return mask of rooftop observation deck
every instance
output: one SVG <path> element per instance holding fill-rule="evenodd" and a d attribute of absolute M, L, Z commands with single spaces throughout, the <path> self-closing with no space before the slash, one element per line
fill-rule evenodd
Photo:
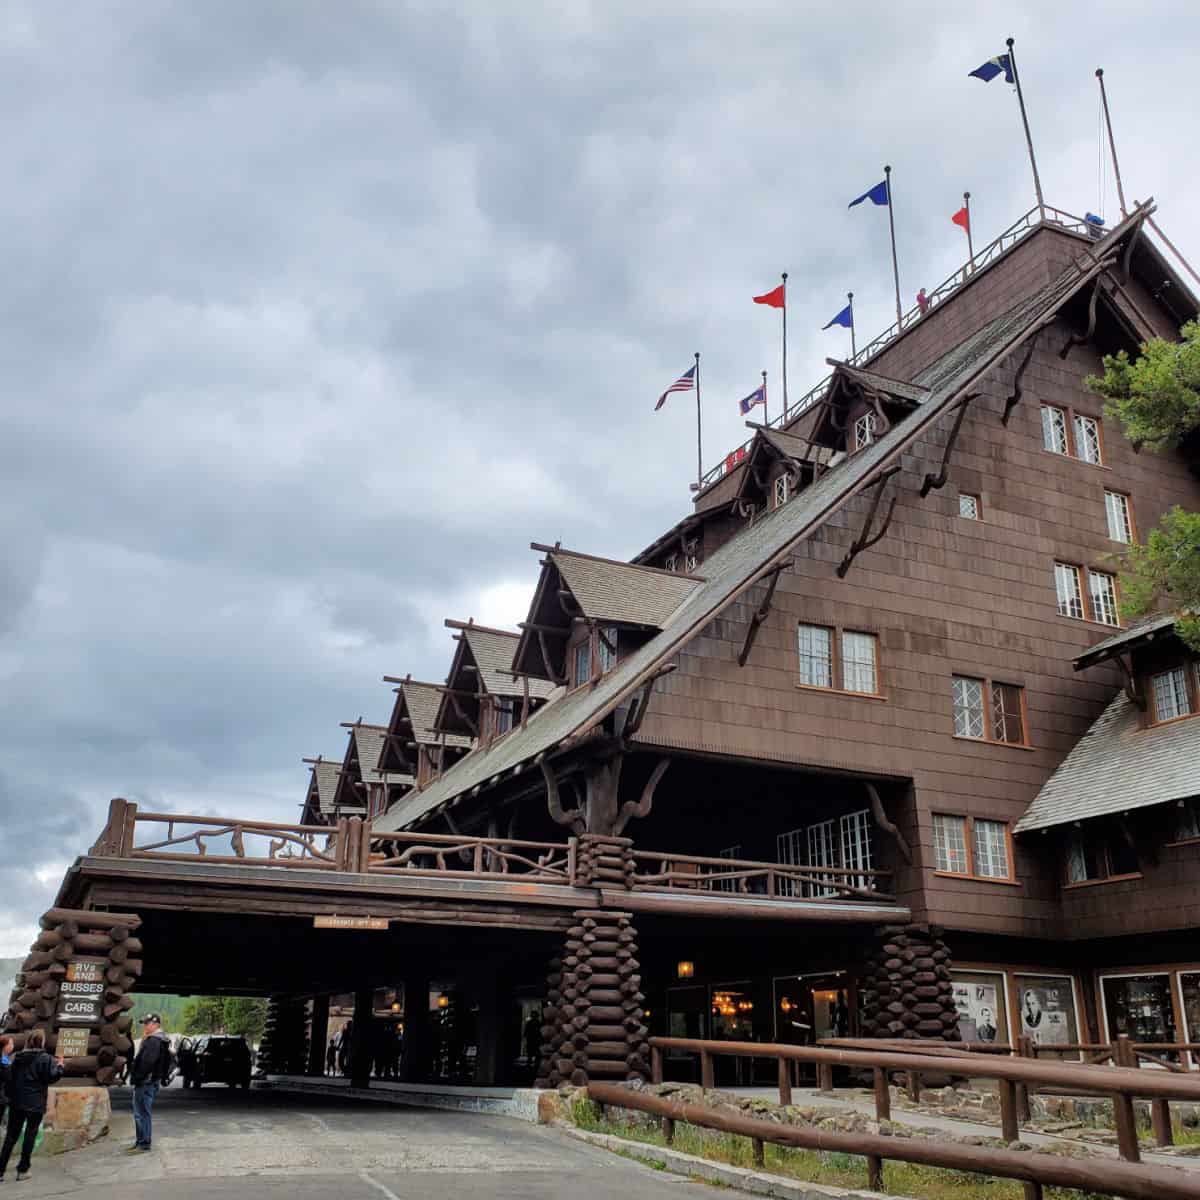
<path fill-rule="evenodd" d="M 925 308 L 915 305 L 846 361 L 850 366 L 863 366 L 894 342 L 931 311 L 972 280 L 981 271 L 1042 226 L 1058 228 L 1096 241 L 1106 233 L 1101 227 L 1064 211 L 1048 206 L 1041 210 L 1036 205 L 975 254 L 939 285 L 927 293 Z M 782 428 L 824 397 L 833 375 L 827 375 L 794 403 L 790 403 L 782 413 L 766 422 L 769 427 Z M 695 490 L 701 492 L 722 478 L 728 469 L 740 460 L 739 455 L 750 447 L 752 437 L 736 447 L 702 476 Z"/>
<path fill-rule="evenodd" d="M 622 868 L 603 868 L 586 835 L 559 843 L 418 833 L 376 833 L 358 817 L 342 818 L 336 826 L 307 826 L 180 814 L 141 813 L 133 803 L 115 799 L 102 836 L 69 873 L 59 902 L 78 901 L 86 888 L 102 903 L 152 907 L 184 906 L 250 913 L 372 915 L 391 921 L 458 922 L 558 929 L 580 909 L 609 908 L 671 916 L 866 924 L 909 920 L 909 909 L 894 902 L 890 872 L 810 867 L 639 850 L 622 838 Z"/>

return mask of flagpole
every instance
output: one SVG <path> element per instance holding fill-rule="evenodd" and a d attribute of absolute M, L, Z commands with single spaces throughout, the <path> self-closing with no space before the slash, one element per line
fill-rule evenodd
<path fill-rule="evenodd" d="M 786 422 L 788 411 L 787 366 L 787 294 L 786 290 L 787 272 L 782 272 L 783 297 L 782 318 L 782 337 L 783 341 L 782 350 L 783 398 L 783 421 Z"/>
<path fill-rule="evenodd" d="M 1006 42 L 1009 54 L 1009 61 L 1012 71 L 1017 91 L 1020 109 L 1035 186 L 1040 220 L 1045 221 L 1045 207 L 1041 184 L 1036 162 L 1029 124 L 1014 52 L 1014 39 L 1010 37 Z"/>
<path fill-rule="evenodd" d="M 765 369 L 761 371 L 762 378 L 764 417 L 764 424 L 769 426 L 769 409 L 767 395 L 767 372 Z"/>
<path fill-rule="evenodd" d="M 1128 217 L 1128 212 L 1118 162 L 1104 80 L 1104 73 L 1102 68 L 1097 68 L 1095 73 L 1099 83 L 1100 91 L 1110 147 L 1122 218 Z"/>
<path fill-rule="evenodd" d="M 847 292 L 850 314 L 850 330 L 852 350 L 851 363 L 856 357 L 857 353 L 856 349 L 853 307 L 853 292 Z"/>
<path fill-rule="evenodd" d="M 895 289 L 895 295 L 898 333 L 902 323 L 902 316 L 895 235 L 894 220 L 894 210 L 892 200 L 892 193 L 890 181 L 891 169 L 890 165 L 885 165 L 885 185 L 887 193 L 889 216 L 889 222 Z"/>
<path fill-rule="evenodd" d="M 697 491 L 700 487 L 703 475 L 702 454 L 702 437 L 700 391 L 700 353 L 695 351 L 695 381 L 697 428 Z"/>
<path fill-rule="evenodd" d="M 974 267 L 973 240 L 971 229 L 970 207 L 969 203 L 970 199 L 970 192 L 965 190 L 963 194 L 967 216 L 967 229 L 966 229 L 968 240 L 970 273 L 973 273 Z"/>

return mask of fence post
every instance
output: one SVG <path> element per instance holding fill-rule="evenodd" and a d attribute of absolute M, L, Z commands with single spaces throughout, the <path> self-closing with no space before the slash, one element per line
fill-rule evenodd
<path fill-rule="evenodd" d="M 663 1081 L 663 1052 L 660 1046 L 651 1045 L 651 1082 L 655 1084 L 661 1084 Z"/>
<path fill-rule="evenodd" d="M 701 1050 L 700 1054 L 701 1070 L 701 1085 L 704 1090 L 712 1090 L 715 1086 L 714 1080 L 713 1061 L 711 1053 L 706 1050 Z"/>
<path fill-rule="evenodd" d="M 790 1065 L 789 1060 L 781 1056 L 778 1061 L 777 1079 L 781 1106 L 788 1106 L 792 1104 L 792 1095 Z"/>
<path fill-rule="evenodd" d="M 135 841 L 135 831 L 137 815 L 137 803 L 129 802 L 125 804 L 123 825 L 121 833 L 119 857 L 129 857 L 134 849 Z"/>
<path fill-rule="evenodd" d="M 1029 1088 L 1026 1083 L 1022 1082 L 1016 1085 L 1016 1112 L 1018 1124 L 1027 1123 L 1032 1120 Z M 1017 1052 L 1020 1057 L 1036 1060 L 1037 1055 L 1035 1044 L 1028 1035 L 1023 1035 L 1018 1038 L 1017 1045 Z"/>
<path fill-rule="evenodd" d="M 906 1086 L 909 1099 L 915 1104 L 920 1102 L 921 1090 L 921 1086 L 920 1073 L 908 1067 L 907 1072 L 907 1082 Z"/>
<path fill-rule="evenodd" d="M 1113 1095 L 1114 1117 L 1120 1154 L 1123 1159 L 1133 1162 L 1140 1161 L 1134 1109 L 1132 1098 L 1127 1092 Z M 1131 1069 L 1138 1068 L 1137 1054 L 1128 1035 L 1120 1034 L 1114 1044 L 1114 1060 L 1116 1066 Z"/>
<path fill-rule="evenodd" d="M 829 1092 L 833 1091 L 833 1069 L 832 1064 L 826 1063 L 818 1063 L 818 1089 L 822 1092 Z"/>
<path fill-rule="evenodd" d="M 1002 1079 L 998 1081 L 1001 1121 L 1003 1139 L 1007 1143 L 1018 1141 L 1020 1136 L 1017 1108 L 1016 1087 L 1013 1081 Z"/>
<path fill-rule="evenodd" d="M 868 1177 L 868 1190 L 879 1192 L 884 1192 L 883 1161 L 881 1157 L 867 1154 L 866 1158 Z"/>
<path fill-rule="evenodd" d="M 886 1070 L 876 1066 L 873 1070 L 876 1117 L 877 1121 L 890 1120 L 891 1113 L 889 1084 Z"/>
<path fill-rule="evenodd" d="M 1168 1099 L 1163 1098 L 1151 1100 L 1151 1119 L 1156 1145 L 1160 1147 L 1165 1147 L 1173 1145 L 1173 1133 Z"/>
<path fill-rule="evenodd" d="M 752 1138 L 752 1145 L 753 1161 L 756 1168 L 763 1168 L 765 1165 L 765 1148 L 763 1140 L 758 1138 Z"/>
<path fill-rule="evenodd" d="M 336 829 L 336 868 L 343 871 L 348 870 L 350 866 L 348 859 L 349 825 L 349 818 L 339 817 Z"/>
<path fill-rule="evenodd" d="M 661 1121 L 662 1134 L 667 1145 L 673 1145 L 675 1134 L 675 1122 L 673 1118 L 667 1117 L 663 1117 Z"/>
<path fill-rule="evenodd" d="M 579 886 L 577 875 L 577 860 L 578 838 L 573 836 L 568 840 L 567 869 L 568 884 L 573 887 Z"/>

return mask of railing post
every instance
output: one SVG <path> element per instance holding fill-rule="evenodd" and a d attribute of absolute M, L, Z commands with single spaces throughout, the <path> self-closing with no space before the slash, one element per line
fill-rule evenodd
<path fill-rule="evenodd" d="M 790 1064 L 789 1060 L 781 1056 L 778 1060 L 777 1078 L 781 1106 L 790 1106 L 792 1102 L 792 1094 Z"/>
<path fill-rule="evenodd" d="M 1032 1118 L 1029 1088 L 1027 1084 L 1022 1082 L 1017 1084 L 1015 1089 L 1017 1119 L 1019 1124 L 1030 1122 Z M 1018 1038 L 1017 1045 L 1017 1054 L 1021 1057 L 1036 1060 L 1036 1051 L 1035 1044 L 1028 1035 L 1023 1035 Z"/>
<path fill-rule="evenodd" d="M 1008 1144 L 1019 1140 L 1020 1134 L 1017 1109 L 1016 1088 L 1015 1084 L 1012 1080 L 998 1079 L 1002 1133 L 1003 1140 Z"/>
<path fill-rule="evenodd" d="M 135 831 L 137 815 L 137 804 L 132 802 L 126 802 L 124 810 L 124 817 L 121 832 L 119 857 L 129 857 L 133 850 L 135 843 Z"/>
<path fill-rule="evenodd" d="M 1151 1121 L 1156 1145 L 1160 1147 L 1167 1147 L 1173 1145 L 1173 1133 L 1168 1099 L 1158 1098 L 1151 1101 Z"/>
<path fill-rule="evenodd" d="M 336 866 L 338 870 L 346 871 L 350 869 L 348 857 L 349 833 L 349 819 L 344 817 L 339 817 L 337 825 L 336 840 Z"/>
<path fill-rule="evenodd" d="M 483 872 L 483 846 L 481 842 L 476 842 L 473 853 L 472 862 L 472 873 L 479 874 Z"/>
<path fill-rule="evenodd" d="M 920 1073 L 908 1067 L 906 1088 L 909 1100 L 915 1104 L 920 1103 L 921 1089 Z"/>
<path fill-rule="evenodd" d="M 675 1122 L 673 1118 L 667 1117 L 662 1117 L 661 1122 L 662 1134 L 667 1145 L 673 1145 L 675 1134 Z"/>
<path fill-rule="evenodd" d="M 756 1168 L 763 1168 L 765 1165 L 765 1148 L 763 1140 L 758 1138 L 752 1138 L 752 1145 L 753 1163 Z"/>
<path fill-rule="evenodd" d="M 889 1085 L 886 1069 L 876 1066 L 873 1071 L 876 1120 L 882 1122 L 890 1119 L 891 1114 Z"/>
<path fill-rule="evenodd" d="M 655 1084 L 659 1084 L 663 1083 L 664 1073 L 663 1052 L 660 1046 L 651 1045 L 651 1082 Z"/>
<path fill-rule="evenodd" d="M 1140 1158 L 1133 1101 L 1130 1094 L 1123 1092 L 1113 1096 L 1114 1118 L 1117 1133 L 1119 1153 L 1126 1161 L 1139 1162 Z M 1137 1054 L 1128 1035 L 1120 1034 L 1114 1044 L 1114 1058 L 1116 1066 L 1131 1069 L 1138 1068 Z"/>
<path fill-rule="evenodd" d="M 873 1155 L 866 1156 L 868 1179 L 868 1190 L 879 1192 L 884 1192 L 883 1161 L 881 1157 Z"/>
<path fill-rule="evenodd" d="M 833 1071 L 832 1064 L 828 1063 L 819 1063 L 817 1072 L 818 1076 L 818 1090 L 822 1092 L 833 1092 Z"/>
<path fill-rule="evenodd" d="M 715 1086 L 714 1080 L 713 1059 L 711 1053 L 706 1050 L 701 1050 L 700 1054 L 701 1066 L 701 1085 L 704 1090 L 712 1090 Z"/>
<path fill-rule="evenodd" d="M 573 887 L 579 886 L 577 878 L 578 842 L 578 838 L 573 836 L 568 841 L 567 864 L 567 876 L 569 885 Z"/>

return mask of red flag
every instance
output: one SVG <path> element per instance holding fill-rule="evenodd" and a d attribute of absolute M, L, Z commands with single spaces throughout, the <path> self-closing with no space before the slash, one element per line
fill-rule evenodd
<path fill-rule="evenodd" d="M 754 303 L 767 305 L 776 308 L 784 308 L 786 303 L 785 298 L 785 285 L 781 283 L 778 287 L 763 295 L 753 297 Z"/>
<path fill-rule="evenodd" d="M 965 232 L 970 232 L 969 221 L 969 210 L 965 205 L 951 217 L 952 222 L 963 228 Z"/>

